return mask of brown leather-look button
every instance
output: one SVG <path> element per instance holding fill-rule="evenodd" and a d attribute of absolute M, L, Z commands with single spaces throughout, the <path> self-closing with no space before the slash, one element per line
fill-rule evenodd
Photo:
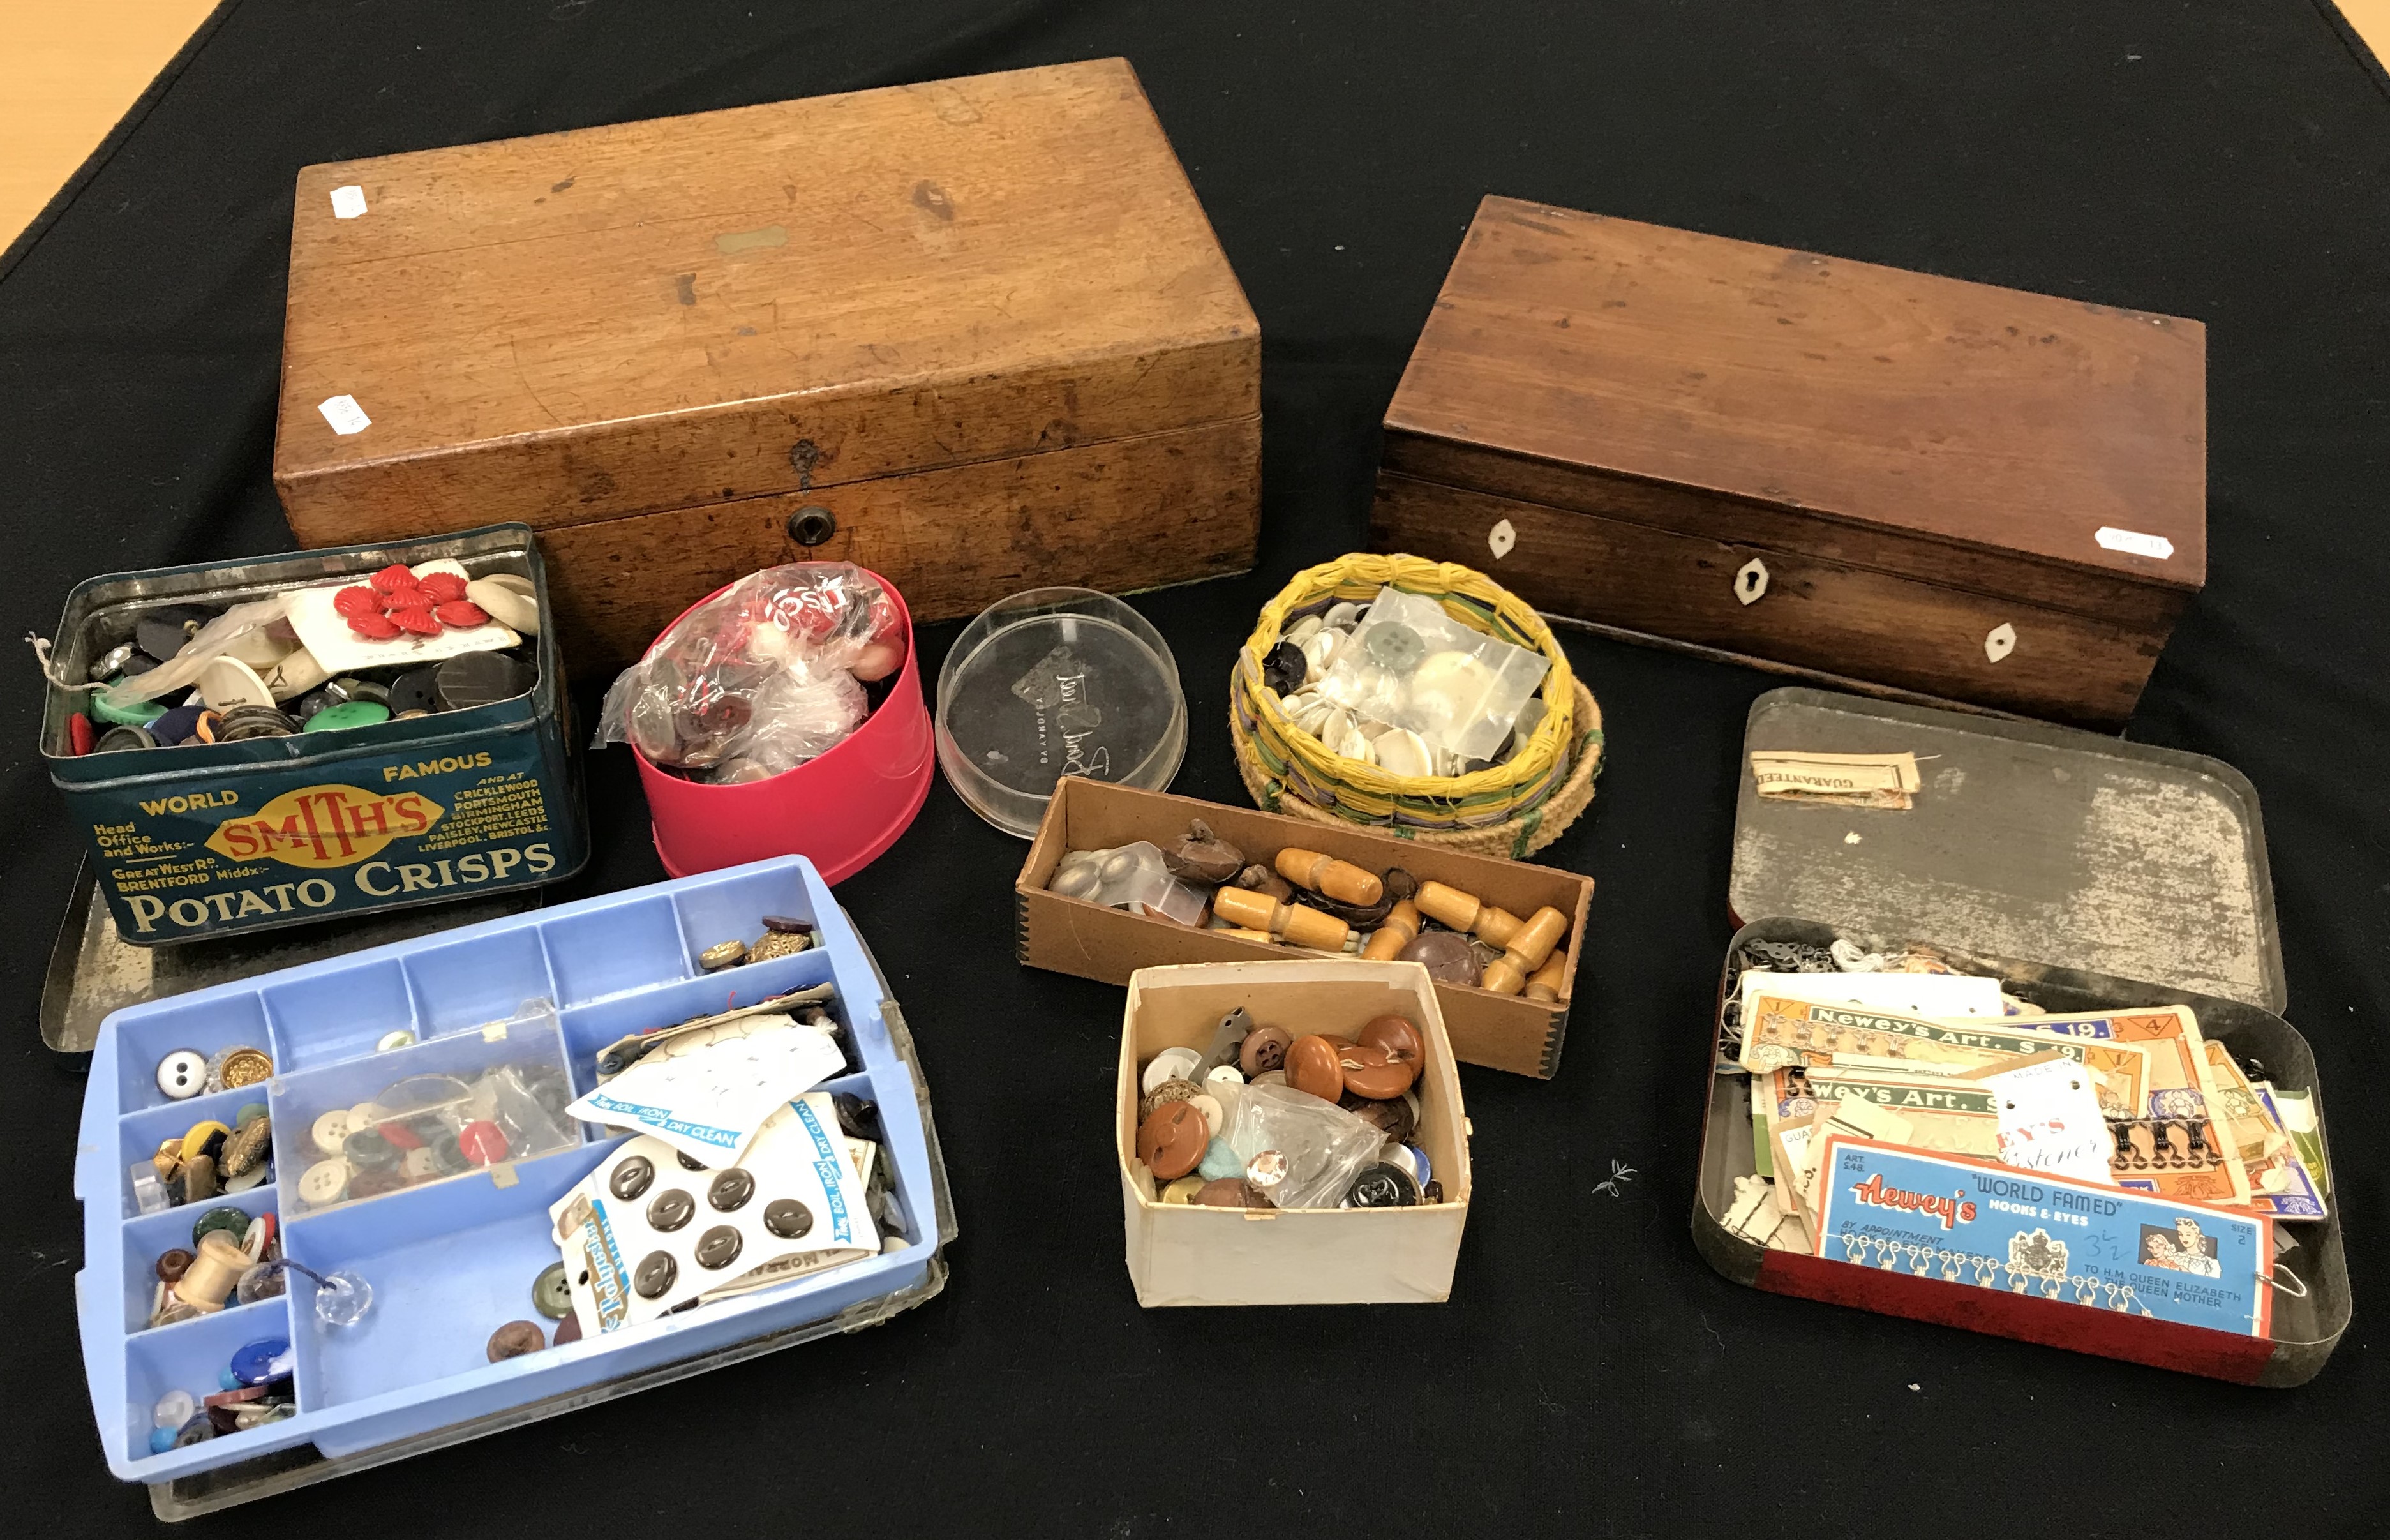
<path fill-rule="evenodd" d="M 1368 1099 L 1382 1100 L 1400 1096 L 1416 1080 L 1417 1067 L 1414 1063 L 1394 1059 L 1381 1047 L 1358 1044 L 1341 1049 L 1340 1058 L 1343 1089 Z"/>
<path fill-rule="evenodd" d="M 502 1326 L 491 1337 L 485 1349 L 488 1361 L 495 1363 L 543 1350 L 548 1345 L 545 1331 L 534 1322 L 516 1319 Z"/>
<path fill-rule="evenodd" d="M 169 1284 L 176 1283 L 188 1269 L 193 1260 L 193 1252 L 180 1248 L 167 1251 L 157 1259 L 154 1269 L 159 1279 Z"/>
<path fill-rule="evenodd" d="M 1422 1035 L 1412 1022 L 1402 1017 L 1390 1014 L 1374 1019 L 1365 1026 L 1357 1035 L 1358 1044 L 1383 1049 L 1390 1059 L 1420 1066 L 1424 1063 L 1425 1046 Z"/>
<path fill-rule="evenodd" d="M 1261 1026 L 1248 1033 L 1240 1048 L 1240 1065 L 1248 1081 L 1259 1074 L 1283 1067 L 1288 1051 L 1294 1039 L 1292 1033 L 1279 1026 Z"/>
<path fill-rule="evenodd" d="M 1201 1161 L 1210 1138 L 1207 1122 L 1199 1111 L 1182 1100 L 1161 1107 L 1140 1125 L 1137 1144 L 1138 1157 L 1160 1181 L 1169 1181 L 1190 1173 Z"/>
<path fill-rule="evenodd" d="M 1194 1205 L 1230 1208 L 1247 1208 L 1256 1206 L 1244 1180 L 1239 1176 L 1215 1180 L 1205 1184 L 1191 1200 Z"/>
<path fill-rule="evenodd" d="M 1340 1099 L 1344 1088 L 1341 1046 L 1315 1033 L 1295 1039 L 1286 1051 L 1284 1070 L 1291 1086 L 1331 1102 Z"/>
<path fill-rule="evenodd" d="M 1398 1096 L 1385 1100 L 1369 1100 L 1354 1094 L 1349 1090 L 1339 1105 L 1379 1129 L 1391 1142 L 1405 1143 L 1410 1140 L 1416 1129 L 1416 1118 L 1407 1100 Z"/>
<path fill-rule="evenodd" d="M 1445 1201 L 1445 1195 L 1439 1180 L 1431 1179 L 1424 1187 L 1422 1194 L 1422 1201 L 1431 1204 L 1438 1204 Z"/>
<path fill-rule="evenodd" d="M 1433 980 L 1440 983 L 1471 986 L 1477 985 L 1482 970 L 1467 937 L 1446 930 L 1424 931 L 1405 946 L 1400 955 L 1401 960 L 1420 962 Z"/>

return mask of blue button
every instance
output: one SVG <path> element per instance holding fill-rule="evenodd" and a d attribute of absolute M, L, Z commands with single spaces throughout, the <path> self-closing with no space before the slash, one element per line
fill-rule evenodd
<path fill-rule="evenodd" d="M 292 1376 L 296 1358 L 289 1339 L 268 1338 L 250 1342 L 237 1351 L 230 1360 L 230 1375 L 242 1387 L 254 1387 Z"/>
<path fill-rule="evenodd" d="M 149 1436 L 148 1446 L 152 1454 L 162 1454 L 173 1448 L 176 1443 L 177 1430 L 173 1428 L 153 1428 Z"/>
<path fill-rule="evenodd" d="M 219 1388 L 226 1392 L 242 1388 L 241 1382 L 235 1375 L 230 1367 L 219 1371 Z"/>

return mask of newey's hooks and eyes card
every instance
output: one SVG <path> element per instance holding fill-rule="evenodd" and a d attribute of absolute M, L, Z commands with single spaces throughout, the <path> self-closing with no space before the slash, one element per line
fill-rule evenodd
<path fill-rule="evenodd" d="M 2252 1336 L 2267 1335 L 2272 1312 L 2271 1221 L 2200 1204 L 2159 1199 L 2104 1186 L 1829 1134 L 1819 1166 L 1818 1254 L 1831 1259 Z"/>

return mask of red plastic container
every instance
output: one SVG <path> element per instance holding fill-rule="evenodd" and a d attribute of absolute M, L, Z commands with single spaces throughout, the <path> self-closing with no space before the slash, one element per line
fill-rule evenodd
<path fill-rule="evenodd" d="M 659 768 L 633 747 L 650 811 L 654 845 L 665 869 L 675 879 L 793 853 L 809 857 L 829 883 L 841 882 L 883 853 L 907 828 L 925 802 L 934 768 L 933 727 L 923 697 L 908 608 L 892 583 L 871 572 L 894 601 L 904 624 L 906 656 L 888 697 L 850 737 L 814 760 L 764 780 L 720 786 L 689 781 Z M 689 607 L 692 610 L 726 590 L 718 589 Z"/>

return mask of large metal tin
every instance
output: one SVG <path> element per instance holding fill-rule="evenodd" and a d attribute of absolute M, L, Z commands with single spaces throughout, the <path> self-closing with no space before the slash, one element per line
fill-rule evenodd
<path fill-rule="evenodd" d="M 51 686 L 39 742 L 46 765 L 92 850 L 94 879 L 125 943 L 151 947 L 497 892 L 564 879 L 586 861 L 588 840 L 553 626 L 537 642 L 538 682 L 528 695 L 489 705 L 343 732 L 78 757 L 68 751 L 68 720 L 82 698 Z M 399 563 L 455 558 L 476 576 L 502 571 L 529 577 L 546 613 L 546 580 L 534 536 L 524 525 L 499 525 L 437 539 L 109 575 L 87 580 L 70 595 L 56 638 L 58 673 L 80 679 L 93 659 L 129 635 L 140 612 L 170 600 L 227 605 Z M 231 828 L 265 815 L 280 821 L 286 836 L 263 842 Z"/>
<path fill-rule="evenodd" d="M 2288 1388 L 2313 1379 L 2336 1347 L 2352 1314 L 2338 1202 L 2324 1221 L 2278 1224 L 2283 1264 L 2306 1291 L 2277 1290 L 2270 1338 L 2255 1339 L 1857 1266 L 1839 1261 L 1765 1249 L 1725 1228 L 1737 1178 L 1754 1170 L 1749 1077 L 1718 1063 L 1719 1018 L 1736 982 L 1735 957 L 1752 939 L 1823 943 L 1845 935 L 1870 950 L 1927 946 L 1965 970 L 1998 973 L 2019 996 L 2054 1012 L 2175 1003 L 2195 1009 L 2202 1031 L 2284 1088 L 2319 1093 L 2308 1044 L 2278 1012 L 2286 995 L 2256 795 L 2245 778 L 2221 762 L 2087 733 L 1791 687 L 1762 695 L 1749 712 L 1744 751 L 1919 753 L 1925 789 L 1910 811 L 1860 810 L 1760 799 L 1744 771 L 1729 898 L 1741 927 L 1728 951 L 1712 1022 L 1701 1171 L 1691 1221 L 1696 1246 L 1719 1273 L 1744 1285 L 2245 1383 Z M 2087 965 L 2138 963 L 2147 971 L 2133 975 Z"/>

